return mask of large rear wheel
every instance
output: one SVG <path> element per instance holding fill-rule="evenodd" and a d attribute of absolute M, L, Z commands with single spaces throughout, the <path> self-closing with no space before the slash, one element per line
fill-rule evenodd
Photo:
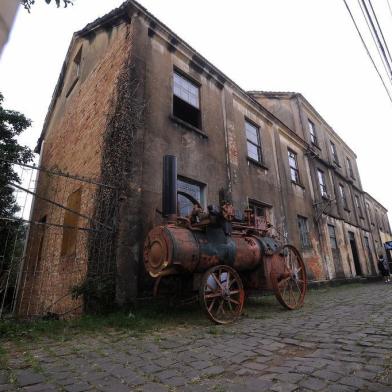
<path fill-rule="evenodd" d="M 294 246 L 287 244 L 283 246 L 281 253 L 276 255 L 273 259 L 273 264 L 271 274 L 271 280 L 275 295 L 278 301 L 285 307 L 291 310 L 300 308 L 303 304 L 307 288 L 307 279 L 305 265 L 299 252 Z"/>

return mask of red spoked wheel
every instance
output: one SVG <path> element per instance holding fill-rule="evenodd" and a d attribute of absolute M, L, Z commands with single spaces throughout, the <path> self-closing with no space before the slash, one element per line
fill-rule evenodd
<path fill-rule="evenodd" d="M 238 273 L 231 267 L 223 265 L 219 265 L 211 268 L 206 271 L 202 279 L 199 291 L 199 298 L 201 306 L 211 320 L 218 324 L 227 324 L 233 322 L 241 315 L 244 303 L 245 296 L 242 281 Z"/>
<path fill-rule="evenodd" d="M 299 252 L 294 246 L 287 244 L 282 247 L 280 254 L 276 254 L 272 261 L 273 263 L 271 274 L 271 280 L 275 295 L 278 301 L 286 308 L 290 310 L 298 309 L 303 305 L 307 287 L 307 279 L 305 265 Z"/>

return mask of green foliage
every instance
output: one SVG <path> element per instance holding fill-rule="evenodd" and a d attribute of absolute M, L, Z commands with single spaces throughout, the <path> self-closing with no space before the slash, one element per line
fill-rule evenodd
<path fill-rule="evenodd" d="M 71 288 L 71 293 L 73 300 L 83 296 L 87 311 L 101 312 L 106 312 L 113 308 L 113 301 L 115 293 L 115 286 L 113 274 L 109 274 L 103 275 L 90 273 L 88 277 L 80 284 Z"/>
<path fill-rule="evenodd" d="M 2 105 L 4 97 L 0 92 L 0 217 L 12 217 L 18 209 L 12 189 L 9 185 L 10 182 L 20 183 L 20 179 L 15 171 L 11 162 L 18 163 L 27 163 L 32 160 L 33 155 L 32 151 L 27 147 L 19 145 L 16 139 L 23 131 L 31 125 L 31 121 L 22 114 L 16 111 L 4 109 Z"/>
<path fill-rule="evenodd" d="M 31 7 L 35 4 L 35 0 L 21 0 L 21 3 L 24 7 L 29 13 L 31 11 Z M 62 3 L 64 6 L 65 9 L 68 5 L 73 5 L 73 1 L 71 0 L 54 0 L 53 2 L 55 2 L 58 8 Z M 45 0 L 45 1 L 48 5 L 53 1 L 49 0 Z"/>
<path fill-rule="evenodd" d="M 1 253 L 0 264 L 0 292 L 6 281 L 11 282 L 15 281 L 15 276 L 9 276 L 9 274 L 16 273 L 16 268 L 9 273 L 10 264 L 16 260 L 21 254 L 22 250 L 22 244 L 20 240 L 24 238 L 25 232 L 25 226 L 19 222 L 12 220 L 19 209 L 10 183 L 20 183 L 21 180 L 15 170 L 13 163 L 27 163 L 32 160 L 33 155 L 32 151 L 27 147 L 19 145 L 16 139 L 23 131 L 31 125 L 31 121 L 21 113 L 3 108 L 3 96 L 0 92 L 0 249 Z"/>

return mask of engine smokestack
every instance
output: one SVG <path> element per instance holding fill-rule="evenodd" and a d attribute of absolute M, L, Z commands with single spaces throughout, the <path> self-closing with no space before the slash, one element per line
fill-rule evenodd
<path fill-rule="evenodd" d="M 177 213 L 177 160 L 176 156 L 170 155 L 165 155 L 163 158 L 163 173 L 162 196 L 162 208 L 163 216 L 168 218 L 170 220 L 175 220 Z"/>

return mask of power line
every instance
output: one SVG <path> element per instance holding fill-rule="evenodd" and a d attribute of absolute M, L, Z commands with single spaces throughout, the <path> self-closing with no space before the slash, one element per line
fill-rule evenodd
<path fill-rule="evenodd" d="M 387 75 L 389 76 L 392 75 L 392 69 L 387 57 L 386 58 L 385 50 L 378 35 L 377 31 L 374 24 L 364 0 L 358 0 L 359 5 L 369 30 L 382 62 Z"/>
<path fill-rule="evenodd" d="M 392 60 L 387 43 L 386 42 L 380 25 L 376 14 L 372 5 L 371 0 L 368 0 L 376 25 L 378 29 L 378 31 L 375 28 L 372 18 L 371 19 L 371 23 L 378 43 L 379 43 L 381 51 L 382 51 L 382 56 L 384 60 L 388 65 L 390 72 L 389 76 L 392 77 L 392 73 L 391 66 Z M 365 2 L 365 0 L 361 0 L 364 5 L 367 13 L 369 15 Z M 378 32 L 379 32 L 381 36 L 382 40 L 380 38 L 378 34 Z"/>
<path fill-rule="evenodd" d="M 348 11 L 360 38 L 363 45 L 375 69 L 377 73 L 381 80 L 386 92 L 387 92 L 389 99 L 392 104 L 392 97 L 380 73 L 370 53 L 357 25 L 350 9 L 346 1 L 347 0 L 343 0 L 344 3 Z"/>
<path fill-rule="evenodd" d="M 369 3 L 372 10 L 372 12 L 374 16 L 379 30 L 381 34 L 381 36 L 388 54 L 390 62 L 392 62 L 392 58 L 386 41 L 383 34 L 381 27 L 378 21 L 378 19 L 373 7 L 371 0 L 369 0 Z"/>
<path fill-rule="evenodd" d="M 392 8 L 390 2 L 390 0 L 387 0 L 387 2 L 391 16 L 392 18 Z"/>

